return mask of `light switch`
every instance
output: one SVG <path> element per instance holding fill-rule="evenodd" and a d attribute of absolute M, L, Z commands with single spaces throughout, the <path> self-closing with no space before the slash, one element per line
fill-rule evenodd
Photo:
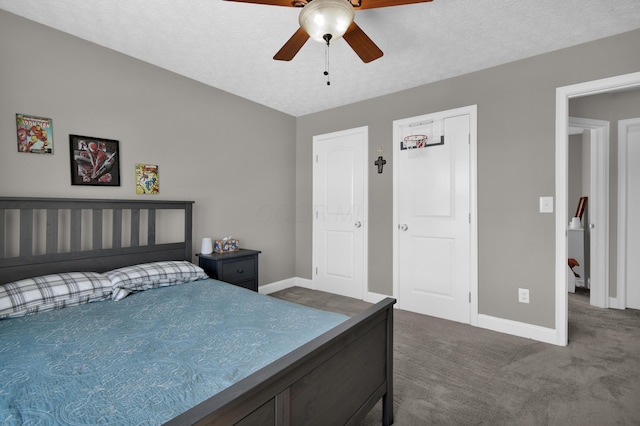
<path fill-rule="evenodd" d="M 539 209 L 540 213 L 553 213 L 554 210 L 553 205 L 553 197 L 549 196 L 550 197 L 540 197 L 540 204 Z"/>

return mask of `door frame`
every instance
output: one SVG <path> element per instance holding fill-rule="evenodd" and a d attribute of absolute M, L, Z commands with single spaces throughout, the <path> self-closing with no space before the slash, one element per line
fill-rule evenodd
<path fill-rule="evenodd" d="M 358 133 L 363 134 L 362 158 L 361 158 L 363 169 L 363 208 L 362 216 L 363 252 L 362 276 L 363 280 L 361 291 L 361 300 L 368 300 L 367 296 L 369 292 L 368 283 L 368 246 L 369 218 L 368 185 L 369 181 L 368 174 L 368 157 L 369 147 L 368 126 L 363 126 L 354 128 L 312 136 L 312 167 L 315 167 L 316 143 L 322 143 L 322 140 L 331 137 L 336 137 Z M 320 290 L 317 284 L 315 271 L 318 264 L 316 245 L 317 222 L 314 217 L 312 221 L 312 288 L 316 290 Z M 316 207 L 316 191 L 315 180 L 312 176 L 312 210 L 315 215 Z"/>
<path fill-rule="evenodd" d="M 568 345 L 568 303 L 566 261 L 568 256 L 566 230 L 566 220 L 568 216 L 567 196 L 568 190 L 568 124 L 569 116 L 568 109 L 569 99 L 615 91 L 640 88 L 640 72 L 628 74 L 556 88 L 556 100 L 555 185 L 556 211 L 555 218 L 555 336 L 554 343 L 563 346 Z"/>
<path fill-rule="evenodd" d="M 470 210 L 469 214 L 470 228 L 469 244 L 470 250 L 469 263 L 470 325 L 478 326 L 478 251 L 477 176 L 477 104 L 453 109 L 429 113 L 394 121 L 392 132 L 394 139 L 396 135 L 395 130 L 397 122 L 428 120 L 431 115 L 450 117 L 462 115 L 469 115 L 469 143 L 470 147 L 469 158 L 469 204 Z M 399 192 L 399 141 L 392 141 L 393 151 L 393 259 L 393 297 L 399 301 L 397 307 L 401 308 L 402 304 L 399 293 L 399 261 L 398 257 L 399 247 L 399 214 L 398 210 Z"/>
<path fill-rule="evenodd" d="M 569 134 L 579 131 L 589 130 L 591 134 L 590 153 L 590 182 L 589 209 L 589 224 L 584 224 L 585 228 L 589 227 L 591 245 L 590 250 L 590 305 L 605 308 L 609 308 L 609 191 L 610 125 L 609 121 L 589 119 L 574 117 L 569 117 L 568 123 L 569 129 Z"/>
<path fill-rule="evenodd" d="M 626 197 L 627 189 L 627 161 L 626 163 L 628 144 L 627 131 L 628 127 L 640 124 L 640 118 L 632 118 L 618 121 L 618 196 L 617 223 L 618 225 L 617 236 L 617 300 L 619 309 L 626 309 L 627 279 L 626 275 L 627 243 L 627 223 L 628 219 L 627 212 L 627 201 Z"/>

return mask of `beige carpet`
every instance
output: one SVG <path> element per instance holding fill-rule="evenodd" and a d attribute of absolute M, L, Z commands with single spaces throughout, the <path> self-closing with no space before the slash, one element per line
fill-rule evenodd
<path fill-rule="evenodd" d="M 394 375 L 394 397 L 395 425 L 640 425 L 640 311 L 628 309 L 624 311 L 590 307 L 587 293 L 578 293 L 569 297 L 569 346 L 560 347 L 400 310 L 395 310 Z M 326 310 L 352 315 L 369 305 L 365 302 L 325 293 L 294 287 L 271 295 Z M 378 405 L 366 418 L 362 425 L 380 425 L 381 411 Z"/>

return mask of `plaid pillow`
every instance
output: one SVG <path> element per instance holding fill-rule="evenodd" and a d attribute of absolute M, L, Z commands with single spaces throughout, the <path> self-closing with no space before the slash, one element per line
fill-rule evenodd
<path fill-rule="evenodd" d="M 20 280 L 0 285 L 0 318 L 8 318 L 21 316 L 49 310 L 82 304 L 109 298 L 112 290 L 111 282 L 103 275 L 93 272 L 73 272 L 67 273 L 54 274 Z"/>
<path fill-rule="evenodd" d="M 111 282 L 113 292 L 111 296 L 113 300 L 120 300 L 133 291 L 140 291 L 159 287 L 179 284 L 208 278 L 203 269 L 187 261 L 163 261 L 157 262 L 141 264 L 117 269 L 104 273 Z"/>

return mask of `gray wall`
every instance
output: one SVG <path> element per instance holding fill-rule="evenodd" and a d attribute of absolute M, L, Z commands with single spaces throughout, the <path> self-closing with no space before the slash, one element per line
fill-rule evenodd
<path fill-rule="evenodd" d="M 48 28 L 0 10 L 0 195 L 136 198 L 133 167 L 136 162 L 160 165 L 160 199 L 195 199 L 194 230 L 194 251 L 203 236 L 219 237 L 230 234 L 240 239 L 243 246 L 262 250 L 260 282 L 264 284 L 296 276 L 311 278 L 311 145 L 313 135 L 368 125 L 370 144 L 369 151 L 369 291 L 387 294 L 392 292 L 392 120 L 474 104 L 478 104 L 479 313 L 554 328 L 554 216 L 538 214 L 538 197 L 554 194 L 555 94 L 556 87 L 640 70 L 640 57 L 637 53 L 640 30 L 351 105 L 302 117 L 297 119 Z M 72 133 L 121 140 L 122 186 L 115 188 L 72 187 L 69 183 L 68 135 Z M 54 118 L 54 155 L 18 154 L 15 130 L 15 113 L 39 115 Z M 382 145 L 388 162 L 382 175 L 377 173 L 373 164 Z M 530 288 L 530 305 L 517 304 L 517 287 Z"/>
<path fill-rule="evenodd" d="M 569 100 L 569 115 L 576 117 L 605 120 L 610 122 L 610 160 L 609 191 L 610 202 L 609 217 L 609 248 L 610 252 L 609 261 L 609 295 L 617 298 L 617 219 L 618 187 L 617 183 L 618 177 L 618 120 L 640 117 L 640 89 L 621 92 L 588 96 Z"/>
<path fill-rule="evenodd" d="M 515 62 L 343 107 L 298 118 L 297 135 L 296 171 L 298 214 L 296 237 L 296 276 L 311 278 L 311 246 L 312 230 L 310 215 L 312 182 L 311 163 L 312 136 L 360 126 L 369 126 L 369 211 L 371 223 L 369 238 L 369 291 L 385 294 L 392 294 L 392 169 L 391 165 L 393 120 L 474 104 L 478 107 L 479 313 L 551 328 L 555 328 L 555 277 L 555 228 L 554 215 L 538 213 L 539 196 L 555 195 L 555 103 L 557 87 L 638 71 L 640 63 L 637 47 L 640 43 L 639 30 Z M 383 174 L 377 174 L 373 164 L 378 146 L 383 146 L 388 163 Z M 517 303 L 518 287 L 530 289 L 530 305 Z"/>
<path fill-rule="evenodd" d="M 0 195 L 142 199 L 146 197 L 179 200 L 195 200 L 194 217 L 194 253 L 200 249 L 200 239 L 205 236 L 218 238 L 231 234 L 240 240 L 242 246 L 261 250 L 260 284 L 291 278 L 295 272 L 294 230 L 295 208 L 295 118 L 65 34 L 0 10 Z M 107 188 L 70 186 L 69 133 L 120 140 L 121 186 Z M 15 120 L 16 112 L 53 118 L 54 155 L 18 153 Z M 160 194 L 142 196 L 135 193 L 134 163 L 158 164 L 159 168 Z"/>

